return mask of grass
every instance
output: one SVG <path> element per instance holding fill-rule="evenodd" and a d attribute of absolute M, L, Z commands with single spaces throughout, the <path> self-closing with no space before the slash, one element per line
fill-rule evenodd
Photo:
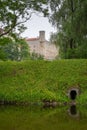
<path fill-rule="evenodd" d="M 80 87 L 81 94 L 80 95 L 77 99 L 77 102 L 81 103 L 85 103 L 87 99 L 87 60 L 83 59 L 84 60 L 68 60 L 48 61 L 32 61 L 14 62 L 8 61 L 2 62 L 1 60 L 0 65 L 0 100 L 3 101 L 15 101 L 22 102 L 20 101 L 27 102 L 39 102 L 43 100 L 44 99 L 55 100 L 59 102 L 64 102 L 69 101 L 69 98 L 67 96 L 67 92 L 69 88 L 75 86 Z"/>

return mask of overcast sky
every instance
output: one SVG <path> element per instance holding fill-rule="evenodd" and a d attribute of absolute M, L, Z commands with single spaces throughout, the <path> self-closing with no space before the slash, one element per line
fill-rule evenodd
<path fill-rule="evenodd" d="M 27 37 L 30 38 L 39 36 L 39 31 L 41 31 L 42 30 L 46 32 L 46 38 L 48 41 L 50 37 L 50 33 L 52 32 L 56 32 L 56 29 L 53 27 L 52 26 L 49 22 L 48 18 L 38 16 L 34 14 L 33 14 L 32 18 L 25 24 L 27 28 L 27 29 L 22 35 L 23 37 Z"/>

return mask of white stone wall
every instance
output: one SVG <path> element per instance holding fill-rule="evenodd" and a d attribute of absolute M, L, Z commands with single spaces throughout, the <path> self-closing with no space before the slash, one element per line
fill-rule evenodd
<path fill-rule="evenodd" d="M 32 38 L 32 41 L 31 39 L 27 39 L 27 43 L 28 43 L 30 49 L 30 53 L 34 52 L 44 56 L 44 59 L 48 60 L 52 60 L 56 58 L 57 55 L 58 57 L 59 53 L 59 48 L 55 46 L 55 45 L 51 43 L 46 40 L 45 39 L 45 32 L 44 31 L 40 31 L 39 34 L 39 38 Z"/>
<path fill-rule="evenodd" d="M 55 59 L 58 54 L 59 50 L 59 48 L 58 48 L 53 44 L 50 43 L 46 41 L 41 43 L 39 40 L 34 40 L 36 41 L 27 41 L 28 44 L 30 49 L 30 53 L 34 52 L 44 56 L 44 59 L 51 60 Z"/>

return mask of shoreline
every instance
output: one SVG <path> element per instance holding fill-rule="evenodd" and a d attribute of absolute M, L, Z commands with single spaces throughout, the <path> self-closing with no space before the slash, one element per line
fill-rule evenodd
<path fill-rule="evenodd" d="M 54 102 L 50 101 L 52 102 L 48 101 L 50 102 L 46 101 L 48 102 L 31 102 L 17 101 L 7 101 L 5 100 L 3 101 L 4 100 L 0 101 L 0 105 L 7 105 L 11 106 L 9 105 L 18 106 L 40 106 L 38 105 L 46 107 L 51 107 L 64 106 L 69 106 L 67 105 L 71 106 L 73 105 L 77 105 L 79 104 L 75 102 L 77 101 L 63 102 L 52 101 Z"/>

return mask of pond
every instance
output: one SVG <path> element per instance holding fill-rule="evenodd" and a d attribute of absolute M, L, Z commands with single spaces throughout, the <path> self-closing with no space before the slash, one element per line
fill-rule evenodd
<path fill-rule="evenodd" d="M 35 106 L 31 107 L 25 106 L 27 107 L 20 106 L 22 107 L 14 106 L 0 106 L 0 130 L 83 130 L 81 129 L 86 130 L 87 128 L 87 107 L 80 107 L 80 108 L 75 106 L 71 106 L 52 108 L 53 107 L 49 108 Z"/>

